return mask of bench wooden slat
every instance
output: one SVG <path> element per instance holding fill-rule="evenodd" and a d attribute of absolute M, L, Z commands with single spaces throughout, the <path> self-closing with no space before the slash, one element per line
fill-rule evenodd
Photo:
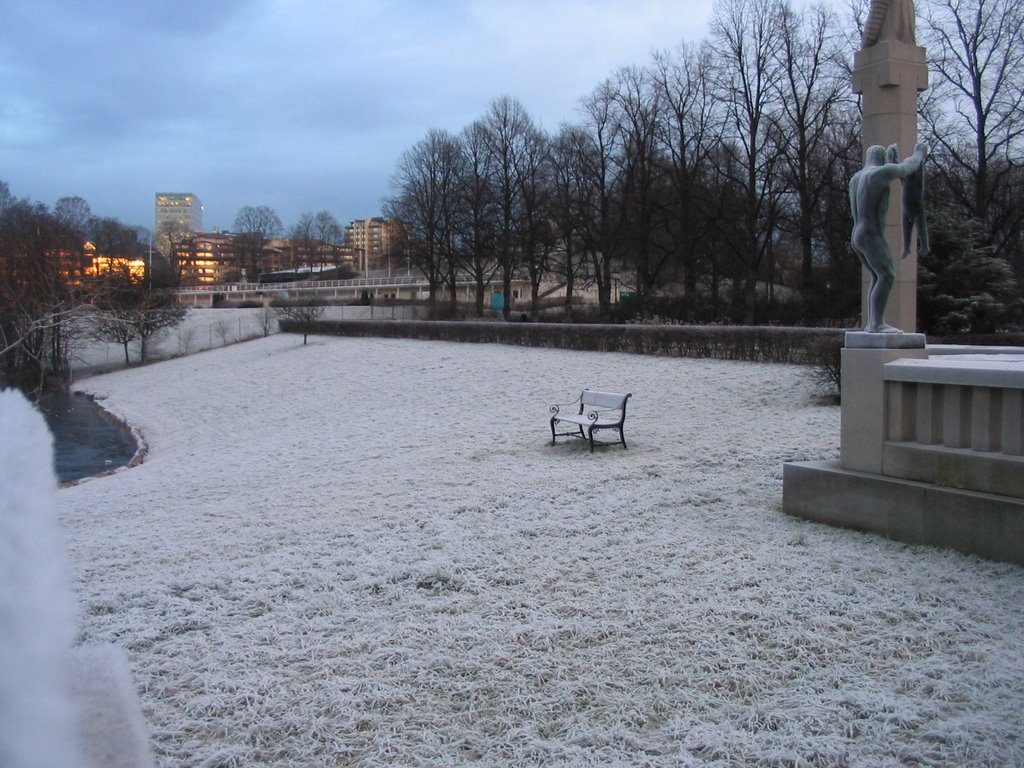
<path fill-rule="evenodd" d="M 622 409 L 625 405 L 626 399 L 631 395 L 588 390 L 584 390 L 581 395 L 581 402 L 585 405 L 592 405 L 603 408 L 607 408 Z"/>

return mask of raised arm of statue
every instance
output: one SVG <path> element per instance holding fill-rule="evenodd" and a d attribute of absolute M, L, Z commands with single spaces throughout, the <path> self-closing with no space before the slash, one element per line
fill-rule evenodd
<path fill-rule="evenodd" d="M 920 143 L 916 145 L 914 153 L 901 162 L 899 160 L 899 154 L 898 145 L 892 145 L 884 151 L 884 162 L 875 171 L 875 177 L 886 184 L 898 178 L 902 180 L 920 170 L 929 150 L 926 144 Z"/>
<path fill-rule="evenodd" d="M 883 40 L 894 40 L 916 46 L 916 27 L 915 10 L 913 0 L 872 0 L 862 39 L 862 48 L 867 48 Z"/>

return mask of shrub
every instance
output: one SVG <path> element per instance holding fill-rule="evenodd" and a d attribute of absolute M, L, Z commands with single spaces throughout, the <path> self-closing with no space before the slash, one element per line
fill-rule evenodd
<path fill-rule="evenodd" d="M 841 352 L 844 340 L 840 337 L 821 337 L 813 341 L 808 348 L 808 362 L 811 367 L 810 377 L 813 382 L 828 393 L 838 396 L 841 394 Z"/>

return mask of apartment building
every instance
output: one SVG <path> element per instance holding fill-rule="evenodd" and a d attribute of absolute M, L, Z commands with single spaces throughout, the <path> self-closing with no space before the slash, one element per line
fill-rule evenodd
<path fill-rule="evenodd" d="M 173 262 L 176 268 L 178 283 L 183 286 L 195 286 L 235 282 L 239 279 L 240 271 L 233 236 L 228 233 L 216 232 L 212 233 L 197 233 L 185 240 L 173 244 Z"/>
<path fill-rule="evenodd" d="M 375 218 L 355 220 L 345 227 L 345 245 L 352 249 L 356 269 L 363 274 L 377 270 L 389 270 L 388 258 L 393 244 L 397 242 L 401 227 L 400 221 L 376 217 Z"/>
<path fill-rule="evenodd" d="M 202 220 L 203 206 L 198 197 L 191 193 L 155 193 L 155 222 L 156 246 L 163 254 L 170 254 L 175 244 L 196 233 L 202 231 Z"/>

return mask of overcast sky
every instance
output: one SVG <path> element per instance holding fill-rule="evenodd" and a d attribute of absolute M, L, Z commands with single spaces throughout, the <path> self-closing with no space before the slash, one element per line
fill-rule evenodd
<path fill-rule="evenodd" d="M 204 229 L 230 229 L 240 206 L 269 205 L 288 227 L 305 211 L 329 210 L 342 223 L 379 214 L 399 155 L 435 127 L 458 131 L 484 113 L 491 100 L 502 95 L 514 96 L 547 131 L 578 118 L 578 101 L 620 66 L 648 62 L 652 51 L 707 37 L 712 0 L 174 0 L 0 0 L 0 177 L 15 195 L 52 205 L 61 196 L 85 197 L 93 213 L 152 228 L 155 192 L 193 192 L 205 203 Z"/>

